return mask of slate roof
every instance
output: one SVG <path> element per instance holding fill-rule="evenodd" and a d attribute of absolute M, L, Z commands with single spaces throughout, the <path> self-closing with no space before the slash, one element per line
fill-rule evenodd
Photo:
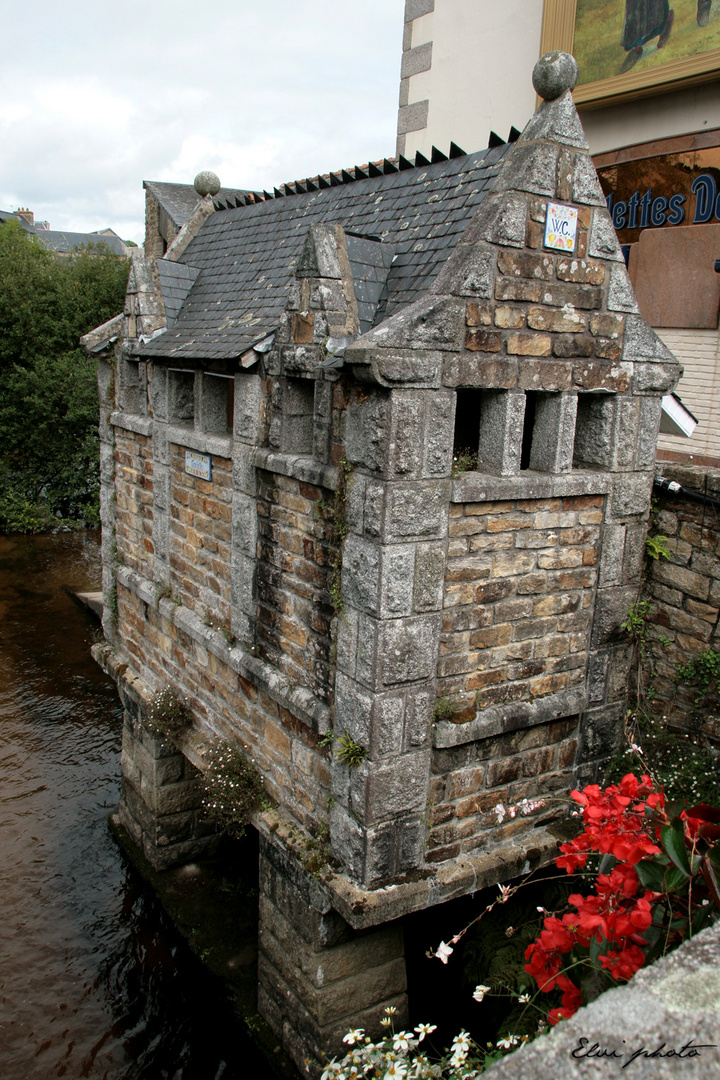
<path fill-rule="evenodd" d="M 0 211 L 0 223 L 9 220 L 13 220 L 21 224 L 23 228 L 37 238 L 40 243 L 47 249 L 64 254 L 70 253 L 77 247 L 84 247 L 89 244 L 100 244 L 108 248 L 115 254 L 128 257 L 128 249 L 120 237 L 112 231 L 88 233 L 70 232 L 38 228 L 16 213 Z"/>
<path fill-rule="evenodd" d="M 109 248 L 114 254 L 127 256 L 127 249 L 121 238 L 116 235 L 111 236 L 101 233 L 91 233 L 67 232 L 55 230 L 35 230 L 34 233 L 43 246 L 51 250 L 61 253 L 70 253 L 77 247 L 84 247 L 89 244 L 97 244 Z"/>
<path fill-rule="evenodd" d="M 140 354 L 181 359 L 233 359 L 277 327 L 310 224 L 340 224 L 348 233 L 378 238 L 395 250 L 387 275 L 386 289 L 375 312 L 375 324 L 426 292 L 491 185 L 511 144 L 503 144 L 479 152 L 414 167 L 407 163 L 399 170 L 347 183 L 331 178 L 332 186 L 213 212 L 179 260 L 200 272 L 174 323 L 164 334 L 139 347 Z M 357 252 L 365 271 L 367 302 L 371 302 L 385 273 L 385 259 Z"/>
<path fill-rule="evenodd" d="M 178 228 L 185 224 L 200 201 L 201 197 L 197 192 L 193 185 L 185 184 L 144 181 L 143 187 L 150 192 Z M 223 205 L 229 202 L 234 203 L 236 199 L 250 193 L 245 190 L 221 188 L 214 200 L 217 206 Z"/>

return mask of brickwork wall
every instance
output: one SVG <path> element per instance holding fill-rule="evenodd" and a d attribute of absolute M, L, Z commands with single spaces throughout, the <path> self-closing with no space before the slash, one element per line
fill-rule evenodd
<path fill-rule="evenodd" d="M 232 462 L 213 455 L 211 478 L 209 482 L 185 473 L 185 448 L 171 444 L 171 493 L 170 559 L 173 596 L 202 618 L 210 618 L 229 625 L 230 613 L 230 568 L 232 533 Z"/>
<path fill-rule="evenodd" d="M 259 535 L 257 643 L 264 656 L 292 679 L 309 688 L 323 701 L 331 702 L 335 677 L 331 633 L 334 610 L 330 593 L 333 566 L 338 550 L 333 541 L 332 511 L 335 493 L 285 476 L 261 471 L 259 475 L 258 507 Z"/>
<path fill-rule="evenodd" d="M 447 749 L 433 749 L 428 814 L 429 830 L 427 860 L 432 863 L 441 862 L 502 842 L 511 841 L 513 837 L 528 831 L 530 818 L 519 814 L 501 822 L 494 809 L 499 803 L 509 808 L 524 798 L 537 799 L 569 788 L 577 747 L 577 717 L 554 721 L 528 729 Z M 545 806 L 530 817 L 548 812 Z"/>
<path fill-rule="evenodd" d="M 174 622 L 176 607 L 171 601 L 161 600 L 155 608 L 120 584 L 118 588 L 119 623 L 123 628 L 123 647 L 131 657 L 136 670 L 146 672 L 160 685 L 172 684 L 186 695 L 203 727 L 227 739 L 240 740 L 265 777 L 268 793 L 307 831 L 312 832 L 326 815 L 330 783 L 329 750 L 318 746 L 319 736 L 275 701 Z"/>
<path fill-rule="evenodd" d="M 585 496 L 559 499 L 459 504 L 451 505 L 438 681 L 439 695 L 472 705 L 472 710 L 512 701 L 530 701 L 584 683 L 588 648 L 604 496 Z"/>
<path fill-rule="evenodd" d="M 115 539 L 118 559 L 131 568 L 151 577 L 154 551 L 152 536 L 153 516 L 153 464 L 152 443 L 148 437 L 118 429 L 116 433 L 114 457 L 115 461 Z"/>

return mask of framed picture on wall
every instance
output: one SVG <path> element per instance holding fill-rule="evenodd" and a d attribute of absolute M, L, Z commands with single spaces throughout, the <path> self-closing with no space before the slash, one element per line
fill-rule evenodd
<path fill-rule="evenodd" d="M 578 105 L 588 107 L 616 100 L 647 96 L 659 89 L 668 90 L 715 79 L 720 71 L 720 0 L 545 0 L 542 51 L 561 49 L 572 52 L 578 62 L 579 78 L 573 97 Z"/>

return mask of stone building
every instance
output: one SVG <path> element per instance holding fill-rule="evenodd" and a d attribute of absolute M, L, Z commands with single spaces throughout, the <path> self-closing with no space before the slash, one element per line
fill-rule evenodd
<path fill-rule="evenodd" d="M 105 633 L 109 643 L 95 653 L 116 679 L 126 710 L 121 821 L 157 868 L 196 858 L 213 842 L 199 815 L 197 771 L 210 740 L 235 740 L 255 759 L 275 808 L 253 819 L 260 834 L 260 1009 L 299 1064 L 334 1047 L 350 1022 L 375 1032 L 385 1006 L 407 1007 L 400 916 L 503 880 L 550 859 L 556 842 L 548 806 L 503 820 L 494 807 L 560 793 L 590 778 L 616 747 L 621 729 L 630 656 L 620 625 L 638 593 L 662 399 L 678 382 L 679 365 L 640 315 L 571 95 L 574 60 L 554 53 L 536 67 L 535 84 L 544 100 L 516 143 L 477 153 L 389 160 L 257 194 L 240 192 L 199 198 L 171 242 L 135 254 L 124 314 L 84 339 L 100 362 Z M 191 701 L 195 726 L 176 746 L 153 739 L 142 722 L 151 693 L 169 684 Z M 303 837 L 327 835 L 333 870 L 318 880 L 302 866 Z M 341 740 L 355 751 L 355 768 L 343 761 Z"/>

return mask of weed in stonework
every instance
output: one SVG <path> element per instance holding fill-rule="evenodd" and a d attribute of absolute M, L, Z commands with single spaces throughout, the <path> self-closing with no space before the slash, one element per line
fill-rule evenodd
<path fill-rule="evenodd" d="M 337 738 L 337 743 L 336 756 L 339 761 L 351 768 L 358 768 L 361 764 L 368 754 L 368 750 L 359 744 L 346 732 Z"/>
<path fill-rule="evenodd" d="M 456 451 L 453 456 L 451 473 L 452 478 L 457 479 L 461 478 L 465 472 L 476 470 L 478 465 L 478 452 L 467 449 Z"/>
<path fill-rule="evenodd" d="M 677 670 L 677 680 L 697 687 L 698 693 L 694 704 L 703 705 L 711 709 L 716 708 L 720 697 L 720 652 L 710 649 L 706 649 L 685 665 L 681 665 Z"/>
<path fill-rule="evenodd" d="M 671 552 L 667 545 L 667 537 L 659 534 L 646 537 L 645 544 L 647 557 L 653 561 L 658 561 L 662 558 L 670 560 L 671 556 Z"/>
<path fill-rule="evenodd" d="M 306 838 L 304 842 L 307 854 L 303 859 L 303 867 L 307 872 L 316 877 L 324 876 L 329 868 L 330 855 L 328 846 L 330 835 L 329 827 L 326 823 L 322 823 L 317 828 L 312 838 Z"/>
<path fill-rule="evenodd" d="M 154 605 L 156 612 L 159 608 L 159 604 L 162 599 L 172 599 L 172 587 L 168 584 L 164 584 L 157 587 L 155 597 L 155 605 Z"/>
<path fill-rule="evenodd" d="M 253 814 L 269 804 L 261 776 L 255 764 L 239 746 L 227 742 L 213 747 L 208 753 L 203 780 L 205 791 L 202 801 L 202 806 L 206 816 L 227 834 L 238 838 L 244 835 L 245 829 Z"/>
<path fill-rule="evenodd" d="M 155 694 L 151 701 L 147 717 L 147 726 L 152 733 L 163 738 L 175 736 L 192 724 L 193 714 L 187 699 L 178 691 L 174 687 L 166 686 Z"/>
<path fill-rule="evenodd" d="M 237 637 L 233 634 L 228 620 L 224 620 L 208 611 L 205 615 L 204 620 L 204 625 L 220 633 L 227 644 L 228 648 L 233 648 L 237 642 Z"/>
<path fill-rule="evenodd" d="M 436 700 L 433 712 L 433 720 L 437 722 L 451 720 L 456 710 L 456 699 L 449 696 L 444 696 Z"/>

